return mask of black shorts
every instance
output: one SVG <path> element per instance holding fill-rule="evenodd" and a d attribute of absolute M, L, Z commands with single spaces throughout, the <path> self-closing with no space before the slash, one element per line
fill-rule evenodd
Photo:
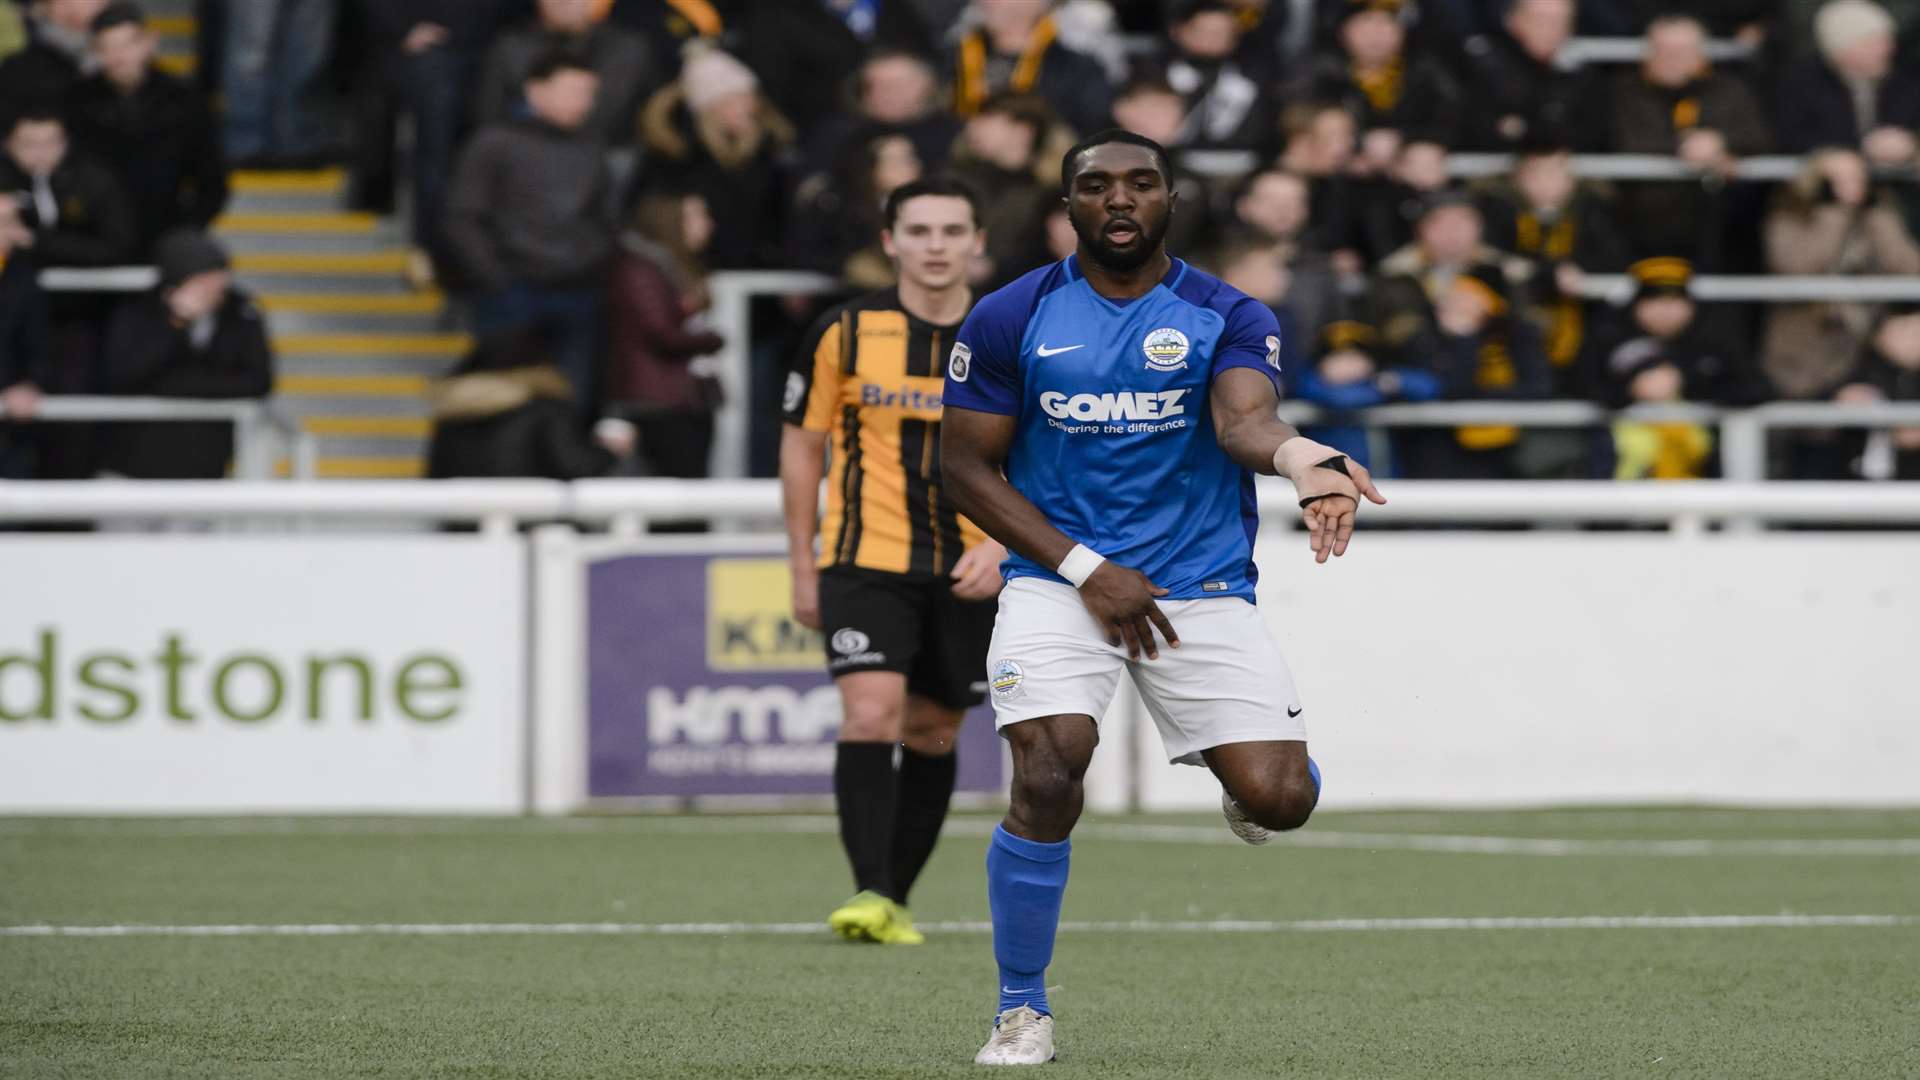
<path fill-rule="evenodd" d="M 827 644 L 828 670 L 834 677 L 862 671 L 891 671 L 907 676 L 909 691 L 950 708 L 969 708 L 984 701 L 987 655 L 998 602 L 955 599 L 948 580 L 934 576 L 904 575 L 851 567 L 831 567 L 820 572 L 820 611 Z"/>

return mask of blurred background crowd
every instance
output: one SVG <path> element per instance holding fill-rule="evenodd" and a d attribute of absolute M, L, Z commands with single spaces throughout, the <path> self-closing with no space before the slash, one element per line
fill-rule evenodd
<path fill-rule="evenodd" d="M 0 2 L 0 413 L 23 421 L 49 393 L 262 397 L 275 387 L 274 341 L 213 228 L 235 175 L 344 167 L 348 207 L 394 219 L 409 244 L 405 279 L 453 298 L 440 320 L 472 334 L 455 366 L 431 383 L 429 475 L 706 475 L 719 385 L 702 360 L 725 343 L 708 317 L 711 274 L 744 270 L 815 270 L 860 291 L 891 283 L 877 240 L 881 202 L 895 186 L 940 171 L 979 192 L 988 244 L 972 275 L 982 292 L 1073 250 L 1059 194 L 1059 154 L 1081 134 L 1117 125 L 1169 146 L 1179 200 L 1169 248 L 1276 309 L 1291 395 L 1341 413 L 1395 401 L 1575 399 L 1603 404 L 1920 400 L 1920 305 L 1860 302 L 1700 303 L 1696 275 L 1920 275 L 1920 0 L 198 0 Z M 1716 472 L 1711 426 L 1662 420 L 1571 432 L 1490 425 L 1397 432 L 1390 444 L 1354 425 L 1320 432 L 1398 475 L 1440 478 L 1685 478 Z M 0 424 L 0 476 L 221 476 L 232 446 L 224 428 L 173 424 L 93 430 Z M 1774 445 L 1774 476 L 1920 478 L 1920 430 L 1794 433 Z M 759 301 L 752 322 L 752 471 L 772 471 L 780 383 L 800 331 L 832 296 L 809 293 Z M 156 265 L 160 285 L 135 297 L 42 291 L 41 269 Z M 1649 154 L 1682 164 L 1657 179 L 1583 180 L 1574 155 Z M 157 56 L 156 17 L 192 15 L 192 63 Z M 1796 176 L 1754 181 L 1742 162 L 1779 153 L 1797 156 Z M 1586 38 L 1637 39 L 1631 58 L 1581 58 Z M 1627 274 L 1631 293 L 1607 303 L 1586 286 L 1595 274 Z M 1460 165 L 1504 154 L 1493 170 Z"/>

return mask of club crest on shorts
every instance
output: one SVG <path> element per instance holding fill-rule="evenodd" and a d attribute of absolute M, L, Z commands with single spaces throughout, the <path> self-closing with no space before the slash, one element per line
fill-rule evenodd
<path fill-rule="evenodd" d="M 1158 371 L 1169 372 L 1184 368 L 1190 351 L 1190 340 L 1180 331 L 1169 326 L 1151 331 L 1143 341 L 1142 348 L 1147 361 L 1147 368 Z"/>
<path fill-rule="evenodd" d="M 868 635 L 856 629 L 843 628 L 834 632 L 829 642 L 834 652 L 844 656 L 852 656 L 867 652 L 871 643 Z"/>
<path fill-rule="evenodd" d="M 1003 660 L 994 666 L 990 678 L 991 691 L 995 698 L 1005 700 L 1013 698 L 1020 692 L 1024 679 L 1024 671 L 1018 663 L 1010 660 Z"/>
<path fill-rule="evenodd" d="M 1265 340 L 1267 350 L 1266 363 L 1276 372 L 1281 370 L 1281 341 L 1277 335 L 1268 335 Z"/>
<path fill-rule="evenodd" d="M 783 396 L 783 410 L 790 413 L 798 409 L 804 399 L 806 391 L 806 379 L 800 372 L 789 372 L 785 386 Z"/>
<path fill-rule="evenodd" d="M 971 360 L 971 348 L 964 343 L 956 342 L 950 354 L 948 374 L 952 381 L 963 383 L 967 381 L 970 374 Z"/>

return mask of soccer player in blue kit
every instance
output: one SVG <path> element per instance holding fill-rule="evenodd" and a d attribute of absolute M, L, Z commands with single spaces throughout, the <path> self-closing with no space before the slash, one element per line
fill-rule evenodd
<path fill-rule="evenodd" d="M 1306 822 L 1320 795 L 1319 771 L 1307 754 L 1301 706 L 1284 660 L 1254 605 L 1255 473 L 1285 475 L 1294 485 L 1317 562 L 1345 553 L 1361 498 L 1385 503 L 1365 469 L 1277 419 L 1280 330 L 1267 307 L 1165 253 L 1164 238 L 1175 205 L 1164 148 L 1138 135 L 1108 130 L 1077 144 L 1063 159 L 1062 180 L 1078 251 L 982 299 L 962 326 L 947 362 L 942 458 L 945 486 L 960 509 L 1011 552 L 988 659 L 991 700 L 1014 762 L 1010 810 L 991 840 L 986 868 L 1001 999 L 991 1038 L 974 1060 L 985 1065 L 1041 1064 L 1054 1059 L 1053 1021 L 1045 987 L 1067 876 L 1071 831 L 1083 807 L 1082 781 L 1098 740 L 1097 727 L 1124 671 L 1133 678 L 1173 762 L 1208 766 L 1223 784 L 1223 811 L 1234 834 L 1255 845 Z"/>

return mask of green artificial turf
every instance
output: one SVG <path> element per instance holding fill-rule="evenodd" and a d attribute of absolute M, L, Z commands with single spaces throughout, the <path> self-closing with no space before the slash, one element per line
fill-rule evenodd
<path fill-rule="evenodd" d="M 1702 854 L 1471 854 L 1286 844 L 1257 850 L 1199 839 L 1225 835 L 1217 818 L 1091 818 L 1075 849 L 1066 920 L 1170 923 L 1443 917 L 1841 914 L 1908 916 L 1897 926 L 1638 929 L 1073 930 L 1062 934 L 1051 976 L 1061 1058 L 1045 1077 L 1920 1077 L 1920 812 L 1665 810 L 1324 814 L 1310 828 L 1319 835 L 1516 837 L 1592 841 L 1809 841 L 1790 855 L 1705 847 Z M 0 1077 L 967 1077 L 993 1008 L 995 971 L 986 934 L 950 928 L 919 949 L 844 945 L 820 933 L 552 936 L 492 932 L 467 936 L 0 937 Z M 850 890 L 830 822 L 820 819 L 585 818 L 562 821 L 0 821 L 0 927 L 530 923 L 788 923 L 817 921 Z M 921 923 L 984 920 L 984 817 L 958 820 L 914 896 Z M 1827 854 L 1823 841 L 1907 841 L 1867 853 Z M 1138 824 L 1188 826 L 1170 833 L 1134 833 Z"/>

